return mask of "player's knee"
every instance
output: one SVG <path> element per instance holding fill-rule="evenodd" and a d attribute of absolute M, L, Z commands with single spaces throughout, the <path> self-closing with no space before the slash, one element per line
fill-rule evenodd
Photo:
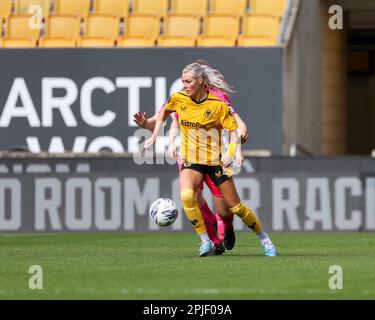
<path fill-rule="evenodd" d="M 184 207 L 191 208 L 195 206 L 196 204 L 195 193 L 193 189 L 182 189 L 181 192 L 181 199 L 184 206 Z"/>

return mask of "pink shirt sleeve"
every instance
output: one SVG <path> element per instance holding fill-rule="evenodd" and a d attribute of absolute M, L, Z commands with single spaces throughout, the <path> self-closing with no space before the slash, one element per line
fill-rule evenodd
<path fill-rule="evenodd" d="M 211 87 L 210 92 L 214 95 L 221 101 L 227 104 L 230 108 L 231 113 L 234 114 L 236 113 L 236 111 L 232 106 L 232 104 L 230 98 L 223 92 L 218 89 L 214 88 L 212 88 Z"/>

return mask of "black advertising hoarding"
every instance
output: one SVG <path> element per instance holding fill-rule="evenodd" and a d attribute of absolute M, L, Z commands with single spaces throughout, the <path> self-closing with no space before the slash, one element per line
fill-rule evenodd
<path fill-rule="evenodd" d="M 181 205 L 176 164 L 149 164 L 137 165 L 132 157 L 103 157 L 97 158 L 4 158 L 0 160 L 0 232 L 55 232 L 86 231 L 146 232 L 159 231 L 192 231 L 192 227 L 185 216 Z M 274 157 L 272 158 L 246 158 L 240 173 L 233 178 L 242 200 L 258 214 L 266 230 L 275 231 L 375 231 L 375 159 L 367 158 L 305 158 L 295 159 Z M 159 227 L 149 218 L 149 205 L 159 197 L 173 198 L 178 207 L 180 216 L 171 227 Z M 235 216 L 235 229 L 240 230 L 248 230 L 240 220 Z M 212 198 L 208 188 L 204 187 L 203 193 L 212 209 Z"/>
<path fill-rule="evenodd" d="M 175 49 L 156 48 L 148 49 L 0 49 L 0 150 L 8 150 L 18 146 L 24 146 L 32 152 L 44 151 L 59 152 L 66 150 L 77 152 L 95 152 L 109 149 L 115 152 L 135 152 L 138 144 L 134 134 L 136 128 L 131 115 L 137 111 L 145 111 L 152 116 L 168 98 L 170 93 L 181 89 L 180 74 L 184 66 L 198 59 L 204 59 L 223 73 L 236 92 L 232 97 L 233 105 L 247 124 L 251 136 L 244 149 L 266 149 L 277 155 L 282 153 L 282 141 L 281 48 L 203 48 Z"/>

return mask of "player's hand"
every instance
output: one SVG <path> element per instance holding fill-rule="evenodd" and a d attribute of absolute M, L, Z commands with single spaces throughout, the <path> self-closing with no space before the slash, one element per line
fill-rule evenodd
<path fill-rule="evenodd" d="M 133 119 L 136 124 L 140 127 L 144 128 L 145 125 L 147 120 L 147 116 L 146 112 L 140 113 L 142 112 L 138 112 L 133 114 Z"/>
<path fill-rule="evenodd" d="M 168 156 L 172 158 L 177 159 L 177 148 L 175 144 L 173 143 L 171 143 L 168 148 Z"/>
<path fill-rule="evenodd" d="M 221 160 L 221 166 L 224 167 L 228 167 L 232 165 L 233 163 L 233 158 L 226 155 L 224 155 Z"/>
<path fill-rule="evenodd" d="M 156 141 L 156 136 L 152 135 L 149 139 L 146 140 L 144 145 L 144 149 L 149 149 Z"/>
<path fill-rule="evenodd" d="M 248 140 L 249 136 L 248 132 L 242 131 L 244 132 L 240 131 L 239 133 L 240 141 L 241 139 L 241 144 L 243 144 Z"/>

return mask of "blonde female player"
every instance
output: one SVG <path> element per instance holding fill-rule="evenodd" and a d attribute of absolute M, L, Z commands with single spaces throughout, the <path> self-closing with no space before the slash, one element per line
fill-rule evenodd
<path fill-rule="evenodd" d="M 203 180 L 200 184 L 196 194 L 196 199 L 205 223 L 209 237 L 214 244 L 213 250 L 211 252 L 212 255 L 221 255 L 226 249 L 230 250 L 234 247 L 235 241 L 235 235 L 233 227 L 233 215 L 229 210 L 223 199 L 221 192 L 206 173 L 204 180 L 213 195 L 215 210 L 217 214 L 213 214 L 202 194 L 203 186 Z M 231 106 L 230 100 L 228 96 L 230 89 L 221 73 L 217 70 L 208 65 L 206 61 L 200 60 L 195 61 L 201 65 L 210 76 L 209 78 L 215 79 L 215 81 L 206 85 L 206 89 L 214 95 L 220 100 Z M 177 148 L 175 143 L 175 139 L 178 133 L 178 116 L 176 112 L 172 120 L 169 135 L 169 143 L 168 152 L 170 156 L 178 160 L 179 175 L 180 174 L 182 165 L 181 159 L 177 155 Z M 151 119 L 144 113 L 139 112 L 134 114 L 134 120 L 139 126 L 153 131 L 158 116 L 157 112 Z M 235 110 L 231 107 L 231 110 L 237 122 L 239 127 L 237 131 L 241 139 L 241 143 L 245 143 L 248 138 L 247 127 Z M 224 239 L 224 248 L 221 241 Z M 243 156 L 238 151 L 239 157 Z M 217 229 L 219 232 L 219 238 L 217 234 Z"/>
<path fill-rule="evenodd" d="M 169 113 L 178 112 L 181 134 L 181 156 L 183 161 L 180 178 L 181 197 L 186 215 L 201 239 L 201 245 L 199 251 L 199 256 L 207 256 L 212 251 L 213 245 L 207 233 L 206 227 L 196 200 L 195 194 L 205 174 L 209 175 L 212 180 L 219 188 L 230 211 L 240 217 L 245 224 L 256 233 L 264 250 L 265 256 L 276 257 L 276 249 L 268 235 L 263 231 L 261 223 L 255 214 L 242 203 L 238 195 L 232 178 L 222 169 L 228 167 L 232 164 L 238 141 L 238 137 L 236 132 L 237 124 L 228 105 L 219 100 L 205 88 L 215 79 L 209 79 L 202 65 L 195 62 L 185 67 L 182 73 L 182 79 L 184 86 L 183 90 L 172 95 L 159 114 L 152 136 L 145 141 L 144 148 L 148 149 L 155 143 L 158 133 Z M 221 158 L 221 129 L 229 131 L 230 142 L 226 154 Z"/>

